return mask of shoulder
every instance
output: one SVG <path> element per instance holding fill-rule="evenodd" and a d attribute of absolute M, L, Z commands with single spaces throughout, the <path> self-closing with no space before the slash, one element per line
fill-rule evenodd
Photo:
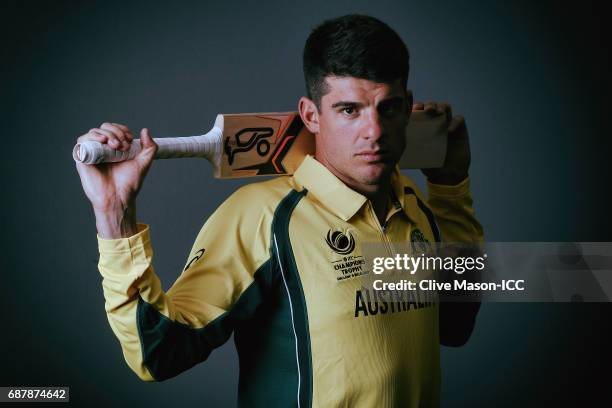
<path fill-rule="evenodd" d="M 292 177 L 282 176 L 273 179 L 249 184 L 241 187 L 229 196 L 215 211 L 205 223 L 203 231 L 214 232 L 226 237 L 245 243 L 259 242 L 264 243 L 268 242 L 276 208 L 291 191 L 297 188 Z"/>
<path fill-rule="evenodd" d="M 227 198 L 221 206 L 237 214 L 238 213 L 246 215 L 252 213 L 273 212 L 281 201 L 294 189 L 298 188 L 292 178 L 293 177 L 282 176 L 261 182 L 251 183 L 241 187 Z"/>

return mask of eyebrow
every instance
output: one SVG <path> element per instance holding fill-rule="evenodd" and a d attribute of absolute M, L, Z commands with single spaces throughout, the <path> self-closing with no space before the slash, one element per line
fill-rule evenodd
<path fill-rule="evenodd" d="M 348 101 L 340 101 L 331 105 L 332 108 L 335 108 L 341 106 L 356 106 L 360 107 L 364 105 L 363 104 L 358 102 Z"/>
<path fill-rule="evenodd" d="M 349 101 L 339 101 L 331 105 L 331 108 L 335 108 L 341 106 L 352 106 L 361 107 L 364 105 L 363 104 L 359 102 Z M 394 103 L 402 102 L 404 98 L 400 96 L 395 96 L 388 99 L 386 99 L 380 102 L 379 105 L 393 104 Z"/>

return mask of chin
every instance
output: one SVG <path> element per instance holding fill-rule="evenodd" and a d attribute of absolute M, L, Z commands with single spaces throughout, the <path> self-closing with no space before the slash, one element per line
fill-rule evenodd
<path fill-rule="evenodd" d="M 368 165 L 366 169 L 362 172 L 361 177 L 363 183 L 367 185 L 375 185 L 379 184 L 388 178 L 392 170 L 392 167 L 385 164 L 382 163 L 378 164 L 372 164 Z"/>

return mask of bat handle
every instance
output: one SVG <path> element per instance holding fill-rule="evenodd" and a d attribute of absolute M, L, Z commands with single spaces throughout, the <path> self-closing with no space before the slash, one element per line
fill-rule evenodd
<path fill-rule="evenodd" d="M 199 157 L 208 159 L 214 165 L 219 164 L 215 162 L 220 160 L 221 152 L 221 148 L 222 132 L 220 128 L 215 126 L 211 131 L 206 134 L 198 136 L 169 138 L 157 138 L 153 140 L 158 144 L 159 148 L 154 159 L 159 159 L 193 157 Z M 107 145 L 96 141 L 88 141 L 75 145 L 73 152 L 73 157 L 75 161 L 86 164 L 93 164 L 117 162 L 133 159 L 141 150 L 140 140 L 134 140 L 129 150 L 125 151 L 114 150 Z"/>

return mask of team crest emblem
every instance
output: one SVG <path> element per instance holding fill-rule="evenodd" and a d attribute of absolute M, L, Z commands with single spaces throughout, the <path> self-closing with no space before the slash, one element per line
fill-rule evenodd
<path fill-rule="evenodd" d="M 341 255 L 347 255 L 351 253 L 355 248 L 355 240 L 351 233 L 348 230 L 345 234 L 341 231 L 335 231 L 329 230 L 326 237 L 326 242 L 331 249 L 337 253 Z"/>
<path fill-rule="evenodd" d="M 410 236 L 412 248 L 415 253 L 424 253 L 428 252 L 429 248 L 429 241 L 425 237 L 423 233 L 418 228 L 414 228 L 411 232 Z"/>
<path fill-rule="evenodd" d="M 339 229 L 330 229 L 327 233 L 325 240 L 328 246 L 333 250 L 332 258 L 330 265 L 335 273 L 336 281 L 340 282 L 370 273 L 366 268 L 366 262 L 363 256 L 359 254 L 360 250 L 356 250 L 356 241 L 349 229 L 343 230 Z"/>

